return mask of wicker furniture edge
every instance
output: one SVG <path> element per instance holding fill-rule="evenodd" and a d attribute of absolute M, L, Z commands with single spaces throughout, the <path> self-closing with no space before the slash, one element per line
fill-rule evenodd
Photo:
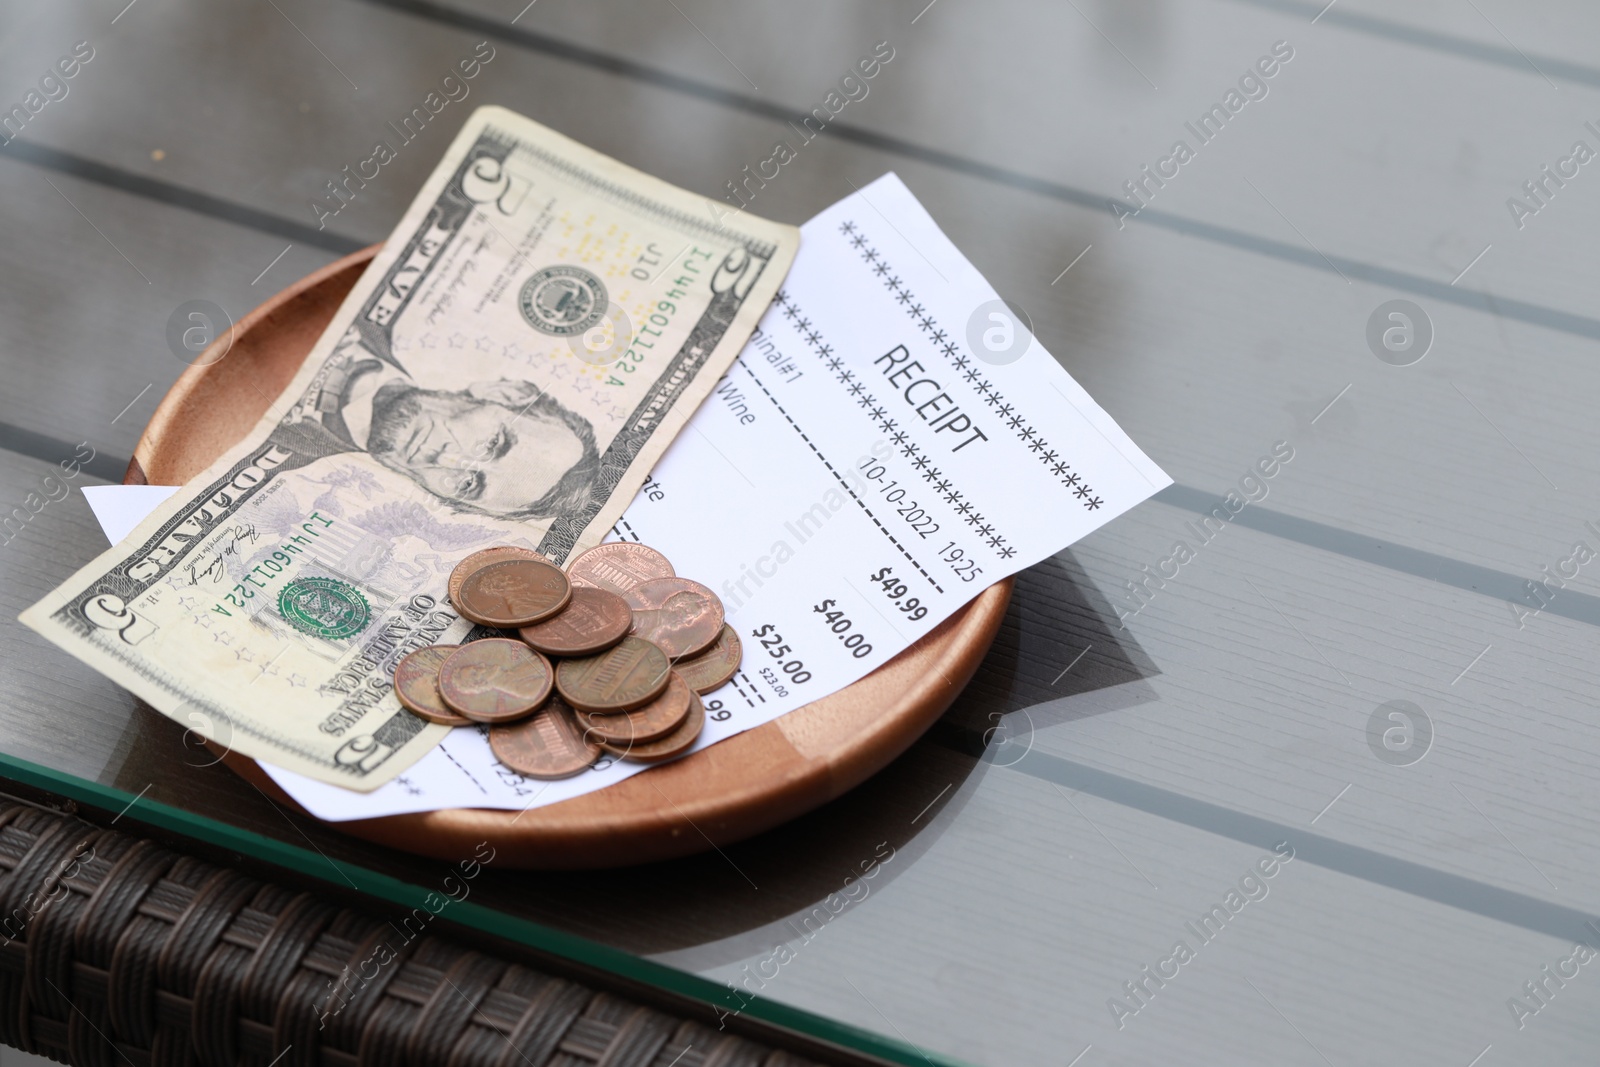
<path fill-rule="evenodd" d="M 408 937 L 386 918 L 188 856 L 153 841 L 17 802 L 0 799 L 0 1042 L 59 1061 L 96 1067 L 229 1065 L 349 1067 L 546 1067 L 810 1067 L 814 1062 L 426 933 Z"/>

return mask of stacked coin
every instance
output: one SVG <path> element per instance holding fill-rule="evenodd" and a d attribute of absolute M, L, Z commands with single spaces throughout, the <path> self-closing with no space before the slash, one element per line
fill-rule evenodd
<path fill-rule="evenodd" d="M 488 637 L 457 646 L 431 646 L 412 652 L 398 664 L 393 682 L 400 702 L 418 716 L 445 725 L 487 724 L 492 751 L 501 762 L 524 776 L 554 780 L 582 772 L 605 754 L 648 764 L 667 760 L 691 749 L 705 723 L 700 695 L 721 687 L 738 671 L 743 650 L 718 598 L 708 587 L 678 576 L 664 555 L 641 544 L 619 542 L 599 546 L 577 556 L 565 572 L 536 551 L 504 545 L 474 553 L 456 566 L 448 582 L 449 598 L 460 615 L 485 627 L 515 631 L 518 637 Z"/>

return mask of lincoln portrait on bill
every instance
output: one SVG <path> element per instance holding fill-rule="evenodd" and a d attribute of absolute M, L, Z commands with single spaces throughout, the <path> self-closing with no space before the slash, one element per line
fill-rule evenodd
<path fill-rule="evenodd" d="M 461 390 L 426 389 L 392 373 L 381 362 L 367 358 L 336 367 L 307 398 L 307 417 L 278 431 L 298 440 L 298 445 L 327 454 L 364 450 L 383 465 L 410 478 L 429 493 L 462 509 L 508 518 L 545 518 L 581 514 L 588 506 L 600 467 L 592 424 L 531 383 L 504 379 L 474 383 Z"/>

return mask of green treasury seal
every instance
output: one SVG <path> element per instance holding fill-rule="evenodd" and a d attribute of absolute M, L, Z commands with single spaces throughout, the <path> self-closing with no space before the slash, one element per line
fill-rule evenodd
<path fill-rule="evenodd" d="M 365 598 L 354 586 L 336 579 L 324 577 L 303 577 L 289 582 L 280 593 L 278 605 L 281 614 L 295 629 L 312 636 L 333 640 L 346 638 L 363 630 L 371 617 L 370 608 Z"/>
<path fill-rule="evenodd" d="M 517 304 L 525 320 L 536 329 L 548 334 L 565 337 L 584 333 L 599 323 L 604 317 L 609 305 L 607 290 L 599 277 L 577 266 L 557 265 L 539 270 L 522 285 Z"/>

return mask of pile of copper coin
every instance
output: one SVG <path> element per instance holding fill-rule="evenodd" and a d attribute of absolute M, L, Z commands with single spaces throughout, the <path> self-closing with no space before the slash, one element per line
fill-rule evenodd
<path fill-rule="evenodd" d="M 605 755 L 652 764 L 678 756 L 693 746 L 706 721 L 700 696 L 725 684 L 739 668 L 743 650 L 718 597 L 704 585 L 679 577 L 661 553 L 638 543 L 617 542 L 594 547 L 573 559 L 565 572 L 536 551 L 507 545 L 476 552 L 455 567 L 449 580 L 449 601 L 462 616 L 482 626 L 515 632 L 517 637 L 487 637 L 460 645 L 431 646 L 412 652 L 398 664 L 393 682 L 402 705 L 428 721 L 448 725 L 485 724 L 497 759 L 528 778 L 557 779 L 580 773 Z"/>

